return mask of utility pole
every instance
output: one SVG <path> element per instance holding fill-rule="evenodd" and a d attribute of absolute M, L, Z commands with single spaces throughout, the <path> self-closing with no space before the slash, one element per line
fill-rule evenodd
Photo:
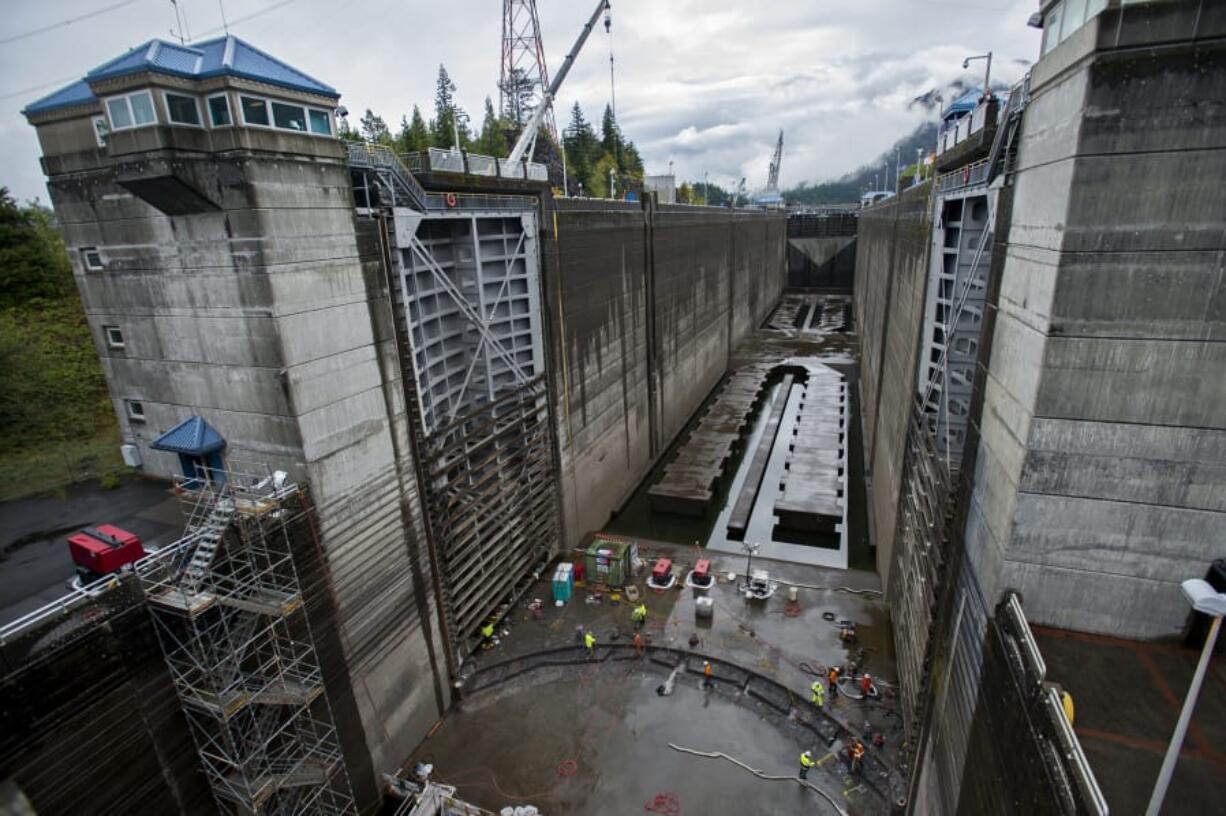
<path fill-rule="evenodd" d="M 703 196 L 703 204 L 705 207 L 708 203 L 709 191 L 709 175 L 707 171 L 704 171 Z"/>
<path fill-rule="evenodd" d="M 896 145 L 896 156 L 895 179 L 895 193 L 899 192 L 900 180 L 900 163 L 901 145 Z"/>
<path fill-rule="evenodd" d="M 984 85 L 983 95 L 985 103 L 991 94 L 990 83 L 990 75 L 992 56 L 992 52 L 990 51 L 985 54 L 976 55 L 965 58 L 962 67 L 965 69 L 969 68 L 970 62 L 982 59 L 986 61 Z"/>
<path fill-rule="evenodd" d="M 923 180 L 923 166 L 922 164 L 923 148 L 918 146 L 916 149 L 917 156 L 916 169 L 916 179 L 917 183 Z"/>

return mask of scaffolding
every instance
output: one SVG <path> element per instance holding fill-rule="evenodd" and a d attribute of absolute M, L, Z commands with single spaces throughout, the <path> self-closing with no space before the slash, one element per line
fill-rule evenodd
<path fill-rule="evenodd" d="M 289 525 L 308 511 L 298 486 L 285 480 L 285 473 L 249 468 L 246 473 L 209 471 L 207 478 L 177 480 L 176 491 L 184 501 L 187 519 L 185 536 L 139 575 L 154 627 L 219 812 L 237 814 L 338 814 L 356 811 L 292 557 Z"/>

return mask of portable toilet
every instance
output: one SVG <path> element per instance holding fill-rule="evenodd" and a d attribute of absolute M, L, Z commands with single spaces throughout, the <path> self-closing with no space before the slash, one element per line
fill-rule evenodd
<path fill-rule="evenodd" d="M 563 562 L 556 569 L 552 581 L 553 601 L 565 603 L 570 602 L 573 592 L 573 571 L 571 563 Z"/>

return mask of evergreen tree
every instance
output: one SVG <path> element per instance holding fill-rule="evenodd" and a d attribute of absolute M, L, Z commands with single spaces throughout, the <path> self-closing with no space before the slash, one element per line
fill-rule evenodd
<path fill-rule="evenodd" d="M 484 106 L 484 114 L 481 131 L 477 143 L 477 151 L 485 155 L 499 157 L 505 156 L 509 151 L 504 131 L 504 123 L 495 113 L 491 98 L 486 96 Z"/>
<path fill-rule="evenodd" d="M 611 105 L 607 105 L 602 119 L 601 140 L 601 146 L 605 152 L 613 156 L 617 156 L 621 148 L 621 135 Z"/>
<path fill-rule="evenodd" d="M 0 187 L 0 306 L 15 307 L 34 299 L 60 298 L 72 291 L 72 274 L 60 236 L 53 226 L 53 217 L 50 211 L 36 204 L 19 207 L 6 188 Z"/>
<path fill-rule="evenodd" d="M 690 186 L 687 182 L 683 182 L 678 188 L 676 194 L 676 199 L 678 203 L 689 204 L 693 202 L 694 196 Z"/>
<path fill-rule="evenodd" d="M 386 123 L 383 119 L 368 108 L 360 121 L 361 136 L 368 142 L 391 145 L 392 141 L 390 132 Z"/>
<path fill-rule="evenodd" d="M 526 74 L 523 68 L 515 68 L 502 89 L 505 108 L 502 112 L 505 117 L 519 129 L 530 117 L 535 108 L 534 99 L 536 85 Z"/>
<path fill-rule="evenodd" d="M 396 138 L 396 147 L 398 151 L 404 153 L 421 152 L 427 150 L 430 145 L 430 135 L 425 122 L 421 115 L 419 107 L 414 104 L 412 120 L 402 116 L 401 129 Z"/>
<path fill-rule="evenodd" d="M 586 119 L 578 102 L 572 106 L 570 123 L 563 133 L 563 141 L 566 152 L 569 176 L 577 191 L 577 185 L 582 183 L 584 195 L 596 196 L 597 192 L 592 185 L 592 173 L 596 162 L 600 159 L 602 152 L 599 141 L 592 126 Z M 607 178 L 604 183 L 607 187 Z"/>
<path fill-rule="evenodd" d="M 444 149 L 453 147 L 457 132 L 459 137 L 459 147 L 464 148 L 469 145 L 468 117 L 455 103 L 456 86 L 449 76 L 444 65 L 440 64 L 438 79 L 436 83 L 435 116 L 431 123 L 431 142 L 433 146 Z"/>
<path fill-rule="evenodd" d="M 408 143 L 410 151 L 422 152 L 427 150 L 430 144 L 430 133 L 418 106 L 414 104 L 412 118 L 410 122 Z"/>

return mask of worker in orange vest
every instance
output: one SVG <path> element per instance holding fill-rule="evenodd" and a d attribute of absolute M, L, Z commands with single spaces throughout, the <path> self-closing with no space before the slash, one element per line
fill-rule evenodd
<path fill-rule="evenodd" d="M 703 684 L 704 688 L 713 688 L 713 669 L 709 661 L 704 661 L 703 672 L 704 677 Z"/>
<path fill-rule="evenodd" d="M 641 632 L 635 632 L 633 639 L 634 648 L 636 655 L 641 657 L 644 653 L 644 640 Z"/>
<path fill-rule="evenodd" d="M 837 684 L 839 673 L 838 667 L 834 666 L 831 666 L 828 672 L 828 680 L 831 699 L 837 697 Z"/>
<path fill-rule="evenodd" d="M 863 744 L 857 739 L 851 749 L 851 773 L 858 775 L 860 771 L 861 764 L 865 751 Z"/>
<path fill-rule="evenodd" d="M 866 697 L 868 697 L 872 688 L 872 679 L 870 674 L 866 673 L 860 678 L 860 687 L 862 694 Z"/>

